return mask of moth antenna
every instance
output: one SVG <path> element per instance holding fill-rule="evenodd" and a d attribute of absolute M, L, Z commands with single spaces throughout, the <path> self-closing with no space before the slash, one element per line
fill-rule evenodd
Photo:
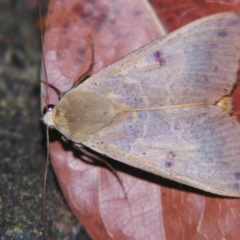
<path fill-rule="evenodd" d="M 49 144 L 49 131 L 48 127 L 46 127 L 47 147 L 47 160 L 45 166 L 44 178 L 43 195 L 42 193 L 43 197 L 43 219 L 44 238 L 47 239 L 46 222 L 46 186 L 48 173 L 48 169 L 50 161 Z"/>
<path fill-rule="evenodd" d="M 42 18 L 42 5 L 40 0 L 39 10 L 40 26 L 41 43 L 42 52 L 44 52 L 44 44 L 43 33 Z M 42 55 L 43 69 L 45 77 L 46 83 L 49 86 L 47 75 L 46 67 L 45 62 L 45 57 L 43 53 Z M 48 88 L 47 89 L 47 97 L 46 102 L 49 103 L 49 99 Z"/>
<path fill-rule="evenodd" d="M 47 181 L 48 169 L 50 159 L 49 156 L 50 156 L 49 151 L 49 131 L 47 126 L 46 128 L 46 135 L 47 141 L 46 145 L 47 149 L 47 160 L 45 166 L 44 177 L 43 194 L 42 192 L 43 199 L 43 203 L 42 201 L 43 207 L 43 231 L 44 239 L 47 239 L 48 237 L 46 229 L 46 185 Z M 39 10 L 40 26 L 41 43 L 42 53 L 42 57 L 43 69 L 45 77 L 46 82 L 43 83 L 48 84 L 46 85 L 50 86 L 55 90 L 59 90 L 55 88 L 48 83 L 47 73 L 46 69 L 44 51 L 44 42 L 43 35 L 42 16 L 42 4 L 40 0 L 39 6 Z M 49 103 L 49 99 L 48 88 L 47 89 L 47 96 L 46 100 L 47 104 Z M 42 80 L 41 82 L 43 82 Z"/>
<path fill-rule="evenodd" d="M 125 198 L 126 200 L 127 198 L 127 194 L 122 181 L 115 169 L 113 168 L 111 164 L 110 164 L 106 161 L 96 155 L 92 153 L 91 153 L 85 149 L 83 145 L 79 144 L 74 144 L 74 146 L 78 149 L 85 155 L 91 158 L 104 164 L 112 173 L 116 178 L 120 185 L 123 191 Z"/>

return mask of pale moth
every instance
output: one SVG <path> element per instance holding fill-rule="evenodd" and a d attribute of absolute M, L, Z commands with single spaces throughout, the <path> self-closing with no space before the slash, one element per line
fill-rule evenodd
<path fill-rule="evenodd" d="M 85 146 L 99 153 L 114 159 L 154 174 L 216 194 L 240 197 L 240 126 L 235 116 L 231 116 L 231 99 L 230 95 L 236 83 L 240 56 L 240 17 L 233 13 L 222 13 L 198 20 L 151 43 L 114 63 L 88 79 L 78 86 L 68 91 L 56 105 L 44 115 L 43 120 L 46 125 L 54 127 L 77 147 Z"/>

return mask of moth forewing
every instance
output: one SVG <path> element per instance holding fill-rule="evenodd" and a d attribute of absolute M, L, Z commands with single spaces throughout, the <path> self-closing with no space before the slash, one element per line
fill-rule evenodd
<path fill-rule="evenodd" d="M 48 125 L 52 125 L 68 139 L 76 143 L 80 143 L 96 151 L 119 161 L 164 177 L 217 194 L 231 196 L 240 196 L 240 126 L 236 119 L 232 117 L 218 104 L 224 96 L 230 95 L 236 80 L 240 56 L 240 17 L 233 13 L 222 13 L 198 20 L 138 50 L 106 68 L 66 94 L 55 107 L 55 110 L 42 120 Z"/>

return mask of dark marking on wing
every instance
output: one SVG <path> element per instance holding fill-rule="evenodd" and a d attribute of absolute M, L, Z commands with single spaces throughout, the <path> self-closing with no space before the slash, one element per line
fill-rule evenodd
<path fill-rule="evenodd" d="M 169 168 L 174 164 L 171 162 L 165 162 L 166 167 Z"/>
<path fill-rule="evenodd" d="M 160 51 L 156 51 L 155 53 L 154 51 L 154 55 L 155 61 L 159 62 L 160 67 L 161 66 L 164 66 L 166 63 L 166 61 L 163 57 L 161 52 Z"/>
<path fill-rule="evenodd" d="M 235 177 L 238 181 L 240 178 L 240 172 L 235 172 Z"/>
<path fill-rule="evenodd" d="M 218 34 L 220 37 L 226 37 L 228 35 L 226 31 L 222 30 L 223 31 L 219 31 Z"/>

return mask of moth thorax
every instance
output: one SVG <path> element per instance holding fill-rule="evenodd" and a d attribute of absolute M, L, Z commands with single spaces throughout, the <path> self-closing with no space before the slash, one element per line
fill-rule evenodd
<path fill-rule="evenodd" d="M 80 143 L 89 138 L 94 134 L 98 134 L 104 127 L 109 126 L 112 122 L 116 115 L 116 111 L 114 105 L 106 98 L 95 93 L 81 91 L 81 89 L 76 88 L 68 92 L 59 102 L 55 107 L 53 111 L 53 121 L 50 116 L 49 122 L 52 121 L 56 129 L 64 135 L 68 139 L 76 143 Z"/>

